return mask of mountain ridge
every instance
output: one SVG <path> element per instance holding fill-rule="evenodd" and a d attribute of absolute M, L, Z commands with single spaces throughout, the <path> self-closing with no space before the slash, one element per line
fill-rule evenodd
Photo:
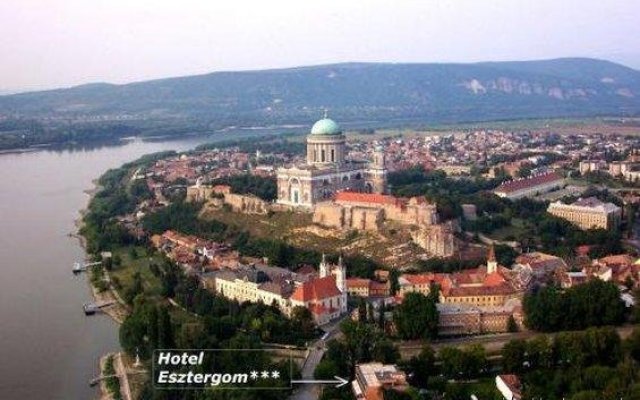
<path fill-rule="evenodd" d="M 215 121 L 216 125 L 235 124 L 273 124 L 307 122 L 327 107 L 335 118 L 345 122 L 376 119 L 452 122 L 466 120 L 609 115 L 640 116 L 640 71 L 605 60 L 575 57 L 545 60 L 465 63 L 385 63 L 354 62 L 243 71 L 220 71 L 183 77 L 172 77 L 123 84 L 93 83 L 66 88 L 0 96 L 0 116 L 36 118 L 45 117 L 75 118 L 89 116 L 106 118 L 124 115 L 132 119 L 181 119 L 205 121 Z"/>

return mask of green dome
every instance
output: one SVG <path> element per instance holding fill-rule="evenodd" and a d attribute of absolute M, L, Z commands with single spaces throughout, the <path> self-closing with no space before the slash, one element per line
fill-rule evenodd
<path fill-rule="evenodd" d="M 311 134 L 316 135 L 341 135 L 342 131 L 339 125 L 334 121 L 328 118 L 324 118 L 317 121 L 313 126 L 311 130 Z"/>

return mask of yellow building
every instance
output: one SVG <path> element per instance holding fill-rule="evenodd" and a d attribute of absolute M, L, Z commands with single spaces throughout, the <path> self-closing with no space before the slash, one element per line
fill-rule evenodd
<path fill-rule="evenodd" d="M 560 201 L 554 202 L 550 204 L 547 210 L 550 214 L 564 219 L 576 225 L 580 228 L 584 230 L 595 228 L 606 229 L 614 229 L 618 227 L 621 221 L 622 213 L 621 208 L 611 203 L 605 203 L 594 197 L 590 197 L 583 199 L 579 199 L 572 204 L 566 204 Z"/>

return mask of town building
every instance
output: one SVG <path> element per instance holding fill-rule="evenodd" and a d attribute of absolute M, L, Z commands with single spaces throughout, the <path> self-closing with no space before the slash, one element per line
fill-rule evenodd
<path fill-rule="evenodd" d="M 603 160 L 584 160 L 579 162 L 579 169 L 580 173 L 584 175 L 586 173 L 591 172 L 595 172 L 607 169 L 607 163 Z"/>
<path fill-rule="evenodd" d="M 347 158 L 346 139 L 340 126 L 334 121 L 326 117 L 326 112 L 325 117 L 314 124 L 307 138 L 307 146 L 306 163 L 278 168 L 277 173 L 277 203 L 293 207 L 310 209 L 318 203 L 332 198 L 337 192 L 347 190 L 352 191 L 374 193 L 382 193 L 386 191 L 387 170 L 385 164 L 385 155 L 381 146 L 375 149 L 372 162 Z"/>
<path fill-rule="evenodd" d="M 407 389 L 408 385 L 405 372 L 399 370 L 396 365 L 387 365 L 376 362 L 361 364 L 356 365 L 355 378 L 352 382 L 352 388 L 354 396 L 358 400 L 383 400 L 383 394 L 384 390 L 392 390 L 403 391 Z"/>
<path fill-rule="evenodd" d="M 518 327 L 522 327 L 521 299 L 524 292 L 527 279 L 522 277 L 522 272 L 514 272 L 497 264 L 494 248 L 490 246 L 487 265 L 450 274 L 441 273 L 403 274 L 398 279 L 399 288 L 395 298 L 399 303 L 410 293 L 415 292 L 425 295 L 429 295 L 435 286 L 439 291 L 439 301 L 437 305 L 439 312 L 439 335 L 462 335 L 504 332 L 508 331 L 511 317 Z"/>
<path fill-rule="evenodd" d="M 290 315 L 294 308 L 298 306 L 308 308 L 311 312 L 317 325 L 323 325 L 337 318 L 347 312 L 347 294 L 346 269 L 341 258 L 336 265 L 329 264 L 323 255 L 323 259 L 319 266 L 319 274 L 295 274 L 286 269 L 263 265 L 254 265 L 236 269 L 226 269 L 215 273 L 215 292 L 227 298 L 241 302 L 261 302 L 268 305 L 277 305 L 285 314 Z"/>
<path fill-rule="evenodd" d="M 386 297 L 390 295 L 390 281 L 380 282 L 371 279 L 357 278 L 347 278 L 347 289 L 349 296 L 355 296 L 364 298 L 377 297 Z"/>
<path fill-rule="evenodd" d="M 435 284 L 440 288 L 450 286 L 450 281 L 449 274 L 435 273 L 423 273 L 421 274 L 402 274 L 398 279 L 398 290 L 397 297 L 404 298 L 409 293 L 415 292 L 426 296 L 430 294 L 431 289 Z"/>
<path fill-rule="evenodd" d="M 497 196 L 513 200 L 528 197 L 532 197 L 559 189 L 565 185 L 565 179 L 561 176 L 554 172 L 547 173 L 536 175 L 526 178 L 517 179 L 505 182 L 493 191 Z"/>
<path fill-rule="evenodd" d="M 543 283 L 555 277 L 560 273 L 568 271 L 568 266 L 562 258 L 552 255 L 540 252 L 530 252 L 519 255 L 515 260 L 512 270 L 519 272 L 525 287 L 533 283 Z"/>
<path fill-rule="evenodd" d="M 438 330 L 438 335 L 443 336 L 448 336 L 471 335 L 493 333 L 501 333 L 509 331 L 509 322 L 512 317 L 518 328 L 523 327 L 523 319 L 520 302 L 516 301 L 512 301 L 504 306 L 496 307 L 482 307 L 466 304 L 446 304 L 438 303 L 437 308 L 439 313 Z"/>
<path fill-rule="evenodd" d="M 609 165 L 609 174 L 615 177 L 618 177 L 625 174 L 626 172 L 630 170 L 631 166 L 632 165 L 628 162 L 624 161 L 619 161 L 615 162 L 611 162 Z"/>
<path fill-rule="evenodd" d="M 615 229 L 619 226 L 622 216 L 622 209 L 612 203 L 605 203 L 594 197 L 580 198 L 572 204 L 566 204 L 560 201 L 554 202 L 549 205 L 547 212 L 555 216 L 565 219 L 584 230 L 596 228 L 609 230 L 610 229 Z"/>
<path fill-rule="evenodd" d="M 516 275 L 510 270 L 498 264 L 493 246 L 489 250 L 487 265 L 454 273 L 450 275 L 445 285 L 441 287 L 440 300 L 442 304 L 468 304 L 483 307 L 498 307 L 505 306 L 510 300 L 521 299 L 523 292 Z"/>

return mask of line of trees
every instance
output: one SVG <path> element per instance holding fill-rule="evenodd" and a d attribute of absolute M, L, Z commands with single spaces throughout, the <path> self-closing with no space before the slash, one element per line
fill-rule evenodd
<path fill-rule="evenodd" d="M 523 382 L 525 399 L 544 399 L 563 398 L 573 400 L 601 400 L 640 399 L 640 371 L 638 363 L 640 355 L 640 331 L 636 329 L 627 340 L 622 341 L 618 333 L 611 326 L 602 328 L 592 328 L 579 332 L 562 332 L 551 338 L 544 336 L 538 336 L 529 341 L 517 340 L 509 341 L 502 350 L 502 370 L 506 373 L 517 373 Z"/>
<path fill-rule="evenodd" d="M 525 313 L 525 323 L 529 328 L 539 331 L 548 332 L 564 330 L 574 330 L 583 329 L 594 326 L 619 325 L 625 321 L 626 314 L 624 302 L 620 298 L 619 290 L 614 283 L 596 279 L 581 285 L 575 286 L 564 291 L 554 285 L 541 288 L 535 292 L 525 295 L 523 302 L 523 309 Z"/>

